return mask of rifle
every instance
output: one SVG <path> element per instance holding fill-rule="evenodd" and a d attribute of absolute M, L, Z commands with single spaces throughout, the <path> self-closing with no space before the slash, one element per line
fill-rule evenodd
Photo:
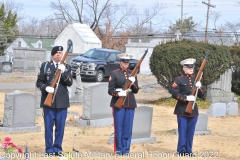
<path fill-rule="evenodd" d="M 51 83 L 51 87 L 55 87 L 55 86 L 57 82 L 59 83 L 61 72 L 61 70 L 59 69 L 57 69 L 54 75 L 54 77 Z M 44 105 L 51 107 L 53 102 L 52 103 L 53 98 L 53 94 L 56 94 L 56 92 L 52 93 L 48 93 L 48 94 L 44 102 Z M 63 64 L 66 59 L 67 56 L 69 51 L 70 50 L 72 46 L 70 44 L 67 50 L 61 60 L 60 64 Z"/>
<path fill-rule="evenodd" d="M 205 57 L 202 63 L 195 79 L 194 84 L 196 84 L 196 82 L 200 81 L 202 77 L 204 67 L 205 67 L 209 53 L 207 52 Z M 192 113 L 192 109 L 195 107 L 192 105 L 195 105 L 195 101 L 197 100 L 193 101 L 189 101 L 185 111 L 186 112 L 190 114 Z M 197 88 L 195 85 L 191 93 L 191 95 L 195 96 L 197 93 Z"/>
<path fill-rule="evenodd" d="M 133 70 L 130 75 L 130 77 L 134 77 L 137 73 L 140 68 L 140 66 L 148 51 L 148 49 L 146 49 L 144 54 L 138 62 L 134 69 Z M 123 97 L 120 97 L 117 101 L 115 105 L 115 107 L 119 108 L 120 109 L 121 109 L 125 101 L 127 96 Z M 131 81 L 127 79 L 127 80 L 124 86 L 123 90 L 129 90 L 130 86 L 131 88 L 131 84 L 132 82 Z"/>

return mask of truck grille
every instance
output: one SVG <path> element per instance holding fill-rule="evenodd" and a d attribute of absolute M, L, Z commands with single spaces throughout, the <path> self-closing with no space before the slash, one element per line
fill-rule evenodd
<path fill-rule="evenodd" d="M 73 61 L 72 60 L 71 67 L 71 68 L 73 75 L 76 75 L 76 70 L 77 70 L 79 66 L 79 65 L 77 64 L 81 62 Z M 87 70 L 88 68 L 88 63 L 82 63 L 82 64 L 81 68 L 82 66 L 81 71 L 83 70 Z"/>

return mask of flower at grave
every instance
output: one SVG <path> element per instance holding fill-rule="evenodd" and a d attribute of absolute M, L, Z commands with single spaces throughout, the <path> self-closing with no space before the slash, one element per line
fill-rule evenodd
<path fill-rule="evenodd" d="M 72 151 L 71 150 L 67 150 L 60 158 L 59 156 L 60 160 L 73 160 Z"/>
<path fill-rule="evenodd" d="M 7 137 L 3 140 L 6 140 L 2 143 L 2 147 L 5 153 L 14 153 L 15 152 L 22 153 L 22 149 L 21 148 L 16 146 L 12 141 L 11 143 L 11 138 L 9 137 Z"/>

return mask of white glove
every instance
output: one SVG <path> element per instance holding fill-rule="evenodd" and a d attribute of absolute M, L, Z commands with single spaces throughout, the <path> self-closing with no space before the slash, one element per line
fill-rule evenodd
<path fill-rule="evenodd" d="M 196 100 L 195 96 L 191 95 L 189 96 L 187 96 L 186 99 L 188 101 L 195 101 Z"/>
<path fill-rule="evenodd" d="M 64 64 L 59 64 L 58 67 L 59 71 L 60 69 L 62 74 L 64 72 L 66 68 Z"/>
<path fill-rule="evenodd" d="M 49 86 L 47 86 L 45 90 L 49 93 L 53 93 L 54 92 L 54 88 Z"/>
<path fill-rule="evenodd" d="M 202 87 L 200 86 L 202 86 L 200 81 L 196 82 L 195 86 L 199 89 Z"/>
<path fill-rule="evenodd" d="M 127 91 L 125 90 L 118 92 L 118 96 L 122 97 L 127 95 Z"/>
<path fill-rule="evenodd" d="M 135 81 L 136 80 L 135 77 L 132 76 L 128 78 L 132 83 L 132 85 Z"/>

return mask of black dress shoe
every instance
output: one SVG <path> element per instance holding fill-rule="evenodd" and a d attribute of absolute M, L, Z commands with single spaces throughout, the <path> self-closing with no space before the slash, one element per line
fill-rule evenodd
<path fill-rule="evenodd" d="M 184 152 L 178 152 L 178 155 L 181 157 L 183 157 L 187 154 Z"/>
<path fill-rule="evenodd" d="M 194 153 L 185 153 L 185 156 L 188 157 L 195 157 Z"/>
<path fill-rule="evenodd" d="M 55 152 L 55 156 L 63 156 L 63 155 L 62 151 L 58 151 L 60 152 Z"/>
<path fill-rule="evenodd" d="M 45 156 L 50 157 L 52 157 L 56 154 L 52 152 L 48 153 L 45 153 Z"/>

